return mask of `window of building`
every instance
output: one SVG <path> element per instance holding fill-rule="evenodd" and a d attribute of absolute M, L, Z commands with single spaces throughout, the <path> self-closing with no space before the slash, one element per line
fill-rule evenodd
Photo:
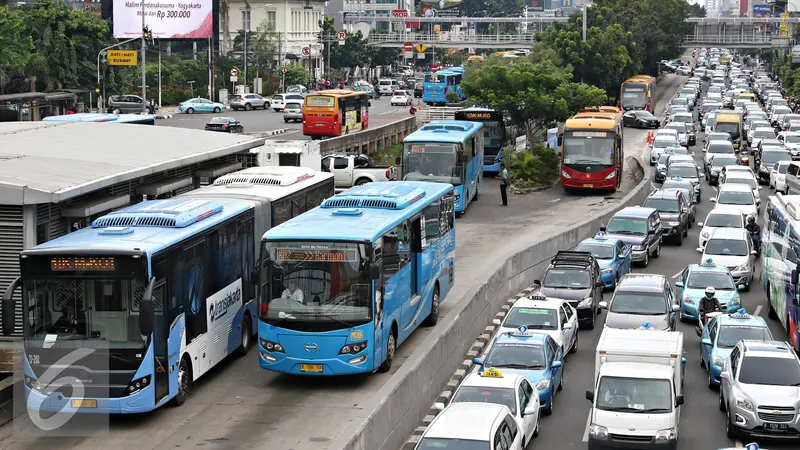
<path fill-rule="evenodd" d="M 266 14 L 265 23 L 268 29 L 275 30 L 276 30 L 277 16 L 276 11 L 267 11 Z"/>

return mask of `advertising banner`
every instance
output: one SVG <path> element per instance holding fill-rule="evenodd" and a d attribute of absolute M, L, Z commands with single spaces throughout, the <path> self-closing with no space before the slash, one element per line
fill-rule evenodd
<path fill-rule="evenodd" d="M 462 2 L 459 0 L 421 0 L 421 11 L 423 17 L 460 17 L 463 15 L 459 7 Z"/>
<path fill-rule="evenodd" d="M 150 28 L 154 37 L 164 39 L 204 39 L 213 36 L 212 0 L 145 0 L 146 25 Z M 133 38 L 142 35 L 142 5 L 139 1 L 131 0 L 114 0 L 113 13 L 114 37 L 124 39 Z"/>

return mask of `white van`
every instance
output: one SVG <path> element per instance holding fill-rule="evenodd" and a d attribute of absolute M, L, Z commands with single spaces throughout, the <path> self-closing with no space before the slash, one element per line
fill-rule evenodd
<path fill-rule="evenodd" d="M 400 88 L 399 82 L 396 80 L 386 78 L 388 79 L 380 79 L 377 86 L 378 92 L 382 95 L 391 95 L 395 90 L 399 90 Z"/>

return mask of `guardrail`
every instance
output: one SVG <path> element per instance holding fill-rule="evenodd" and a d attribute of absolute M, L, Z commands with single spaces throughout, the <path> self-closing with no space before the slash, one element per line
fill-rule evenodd
<path fill-rule="evenodd" d="M 372 154 L 377 152 L 378 148 L 384 148 L 397 143 L 402 143 L 403 139 L 417 129 L 416 120 L 412 115 L 403 119 L 384 125 L 358 132 L 320 141 L 320 153 L 322 157 L 332 154 Z"/>
<path fill-rule="evenodd" d="M 431 34 L 425 33 L 390 33 L 386 34 L 370 33 L 367 39 L 369 46 L 401 46 L 406 42 L 424 43 L 431 46 L 452 47 L 470 46 L 475 47 L 500 48 L 505 47 L 512 48 L 533 46 L 535 41 L 534 34 L 525 34 L 503 35 L 487 34 L 472 35 L 465 33 L 435 33 Z"/>

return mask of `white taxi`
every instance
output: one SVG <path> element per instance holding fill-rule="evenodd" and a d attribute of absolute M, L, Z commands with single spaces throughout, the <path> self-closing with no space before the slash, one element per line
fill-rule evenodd
<path fill-rule="evenodd" d="M 395 90 L 392 95 L 390 102 L 391 106 L 410 106 L 412 103 L 412 98 L 407 91 L 403 90 Z"/>
<path fill-rule="evenodd" d="M 504 374 L 496 368 L 490 368 L 480 372 L 474 372 L 467 376 L 453 395 L 449 403 L 494 403 L 507 406 L 510 410 L 523 434 L 523 447 L 539 434 L 541 414 L 538 392 L 523 376 L 516 374 Z M 446 407 L 443 403 L 437 403 L 433 406 L 440 411 Z"/>
<path fill-rule="evenodd" d="M 578 331 L 577 312 L 566 300 L 558 299 L 550 299 L 540 294 L 533 294 L 530 298 L 524 297 L 517 300 L 507 314 L 502 322 L 498 319 L 493 319 L 493 324 L 500 327 L 497 331 L 497 335 L 516 331 L 523 326 L 532 332 L 550 335 L 561 348 L 564 354 L 577 351 L 578 347 Z"/>
<path fill-rule="evenodd" d="M 420 438 L 414 450 L 426 450 L 459 449 L 470 448 L 492 450 L 523 450 L 522 439 L 524 435 L 513 418 L 508 407 L 503 405 L 488 403 L 455 403 L 448 406 L 435 417 Z"/>

